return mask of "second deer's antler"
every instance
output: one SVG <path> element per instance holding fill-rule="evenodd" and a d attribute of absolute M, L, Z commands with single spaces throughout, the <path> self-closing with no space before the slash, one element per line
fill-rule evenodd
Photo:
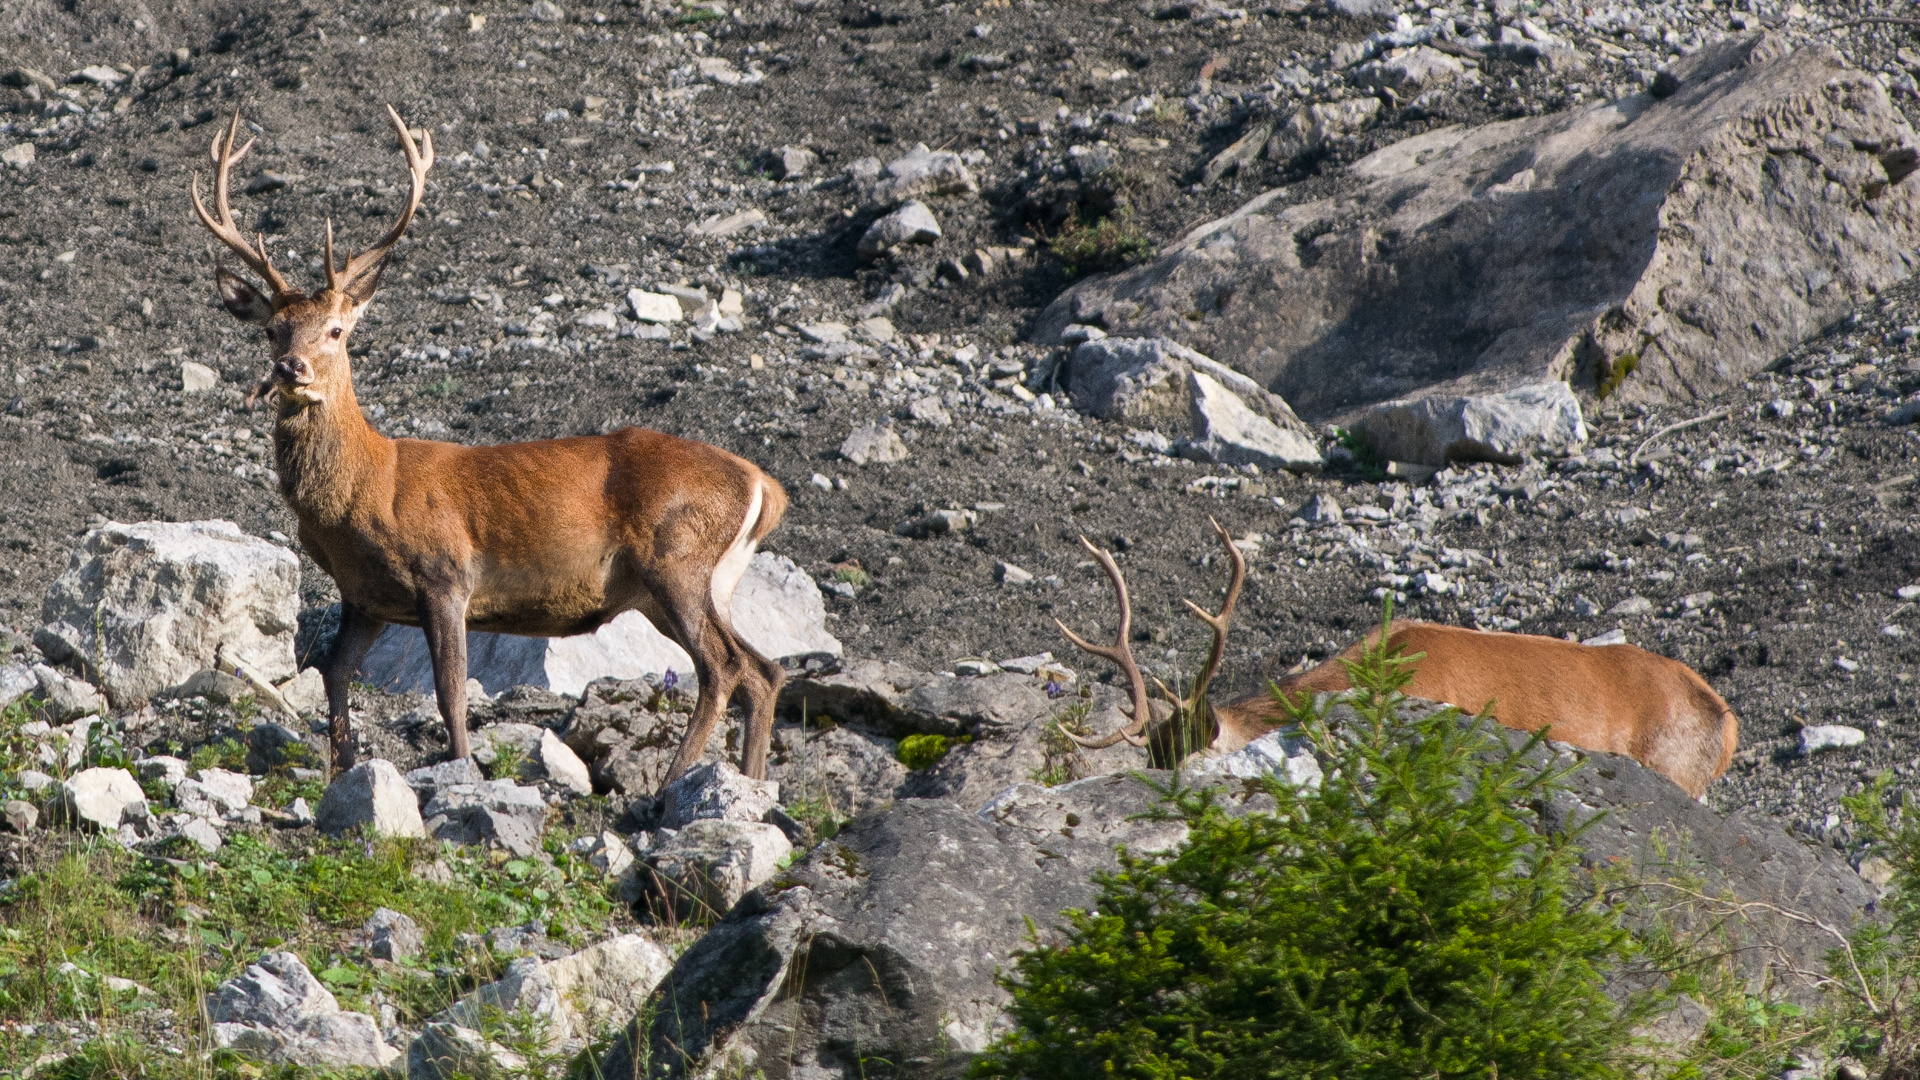
<path fill-rule="evenodd" d="M 1129 648 L 1131 605 L 1125 581 L 1110 551 L 1097 548 L 1083 536 L 1081 542 L 1103 567 L 1115 589 L 1120 612 L 1115 644 L 1111 647 L 1093 646 L 1056 619 L 1056 623 L 1075 647 L 1116 664 L 1128 678 L 1131 703 L 1130 724 L 1107 735 L 1088 739 L 1063 730 L 1072 741 L 1086 749 L 1101 749 L 1123 741 L 1142 747 L 1148 742 L 1144 735 L 1153 715 L 1144 678 Z M 1231 576 L 1223 605 L 1217 614 L 1211 614 L 1189 600 L 1184 601 L 1192 613 L 1213 631 L 1213 642 L 1207 661 L 1195 679 L 1188 697 L 1181 698 L 1156 677 L 1155 685 L 1174 707 L 1174 720 L 1182 723 L 1211 709 L 1205 695 L 1222 662 L 1233 612 L 1246 578 L 1246 560 L 1229 533 L 1212 518 L 1210 523 L 1231 562 Z"/>

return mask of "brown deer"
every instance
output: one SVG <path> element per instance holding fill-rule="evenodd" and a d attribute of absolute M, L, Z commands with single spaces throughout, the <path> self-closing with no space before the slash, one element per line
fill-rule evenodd
<path fill-rule="evenodd" d="M 386 622 L 417 626 L 425 632 L 452 757 L 466 757 L 466 630 L 544 636 L 589 633 L 625 610 L 638 610 L 694 659 L 698 701 L 668 780 L 697 762 L 736 689 L 747 699 L 748 724 L 741 769 L 763 779 L 782 669 L 747 645 L 729 625 L 730 600 L 758 542 L 776 527 L 788 503 L 783 488 L 754 464 L 712 446 L 632 427 L 601 435 L 481 447 L 382 436 L 368 425 L 355 398 L 346 340 L 373 297 L 389 256 L 421 203 L 433 155 L 430 133 L 417 143 L 392 107 L 387 110 L 411 174 L 411 194 L 395 225 L 372 247 L 336 265 L 330 221 L 326 231 L 324 289 L 295 292 L 272 266 L 264 236 L 250 243 L 235 225 L 229 205 L 230 168 L 254 143 L 235 148 L 240 116 L 213 140 L 214 213 L 203 206 L 196 174 L 191 199 L 201 222 L 267 284 L 264 293 L 223 268 L 216 273 L 220 301 L 235 318 L 265 328 L 272 373 L 261 385 L 276 413 L 274 447 L 281 491 L 298 519 L 299 542 L 340 588 L 342 620 L 324 671 L 335 767 L 352 766 L 355 755 L 349 716 L 348 683 Z"/>
<path fill-rule="evenodd" d="M 1421 654 L 1405 694 L 1454 705 L 1470 713 L 1489 712 L 1501 725 L 1528 733 L 1550 726 L 1551 737 L 1585 749 L 1627 755 L 1671 779 L 1696 799 L 1727 769 L 1737 745 L 1738 721 L 1728 704 L 1688 666 L 1629 645 L 1589 646 L 1542 636 L 1487 632 L 1422 622 L 1395 622 L 1387 628 L 1389 646 L 1405 657 Z M 1151 765 L 1170 768 L 1194 747 L 1227 754 L 1289 722 L 1278 696 L 1350 690 L 1346 665 L 1378 641 L 1378 629 L 1327 663 L 1277 679 L 1270 687 L 1215 707 L 1205 694 L 1222 661 L 1231 617 L 1246 576 L 1245 558 L 1217 522 L 1213 525 L 1232 566 L 1224 605 L 1216 616 L 1187 601 L 1187 605 L 1214 632 L 1211 651 L 1189 694 L 1183 698 L 1159 684 L 1163 699 L 1157 712 L 1129 646 L 1131 612 L 1126 583 L 1111 553 L 1081 540 L 1105 570 L 1118 596 L 1120 619 L 1114 646 L 1095 646 L 1059 624 L 1075 646 L 1116 664 L 1127 678 L 1131 704 L 1127 726 L 1096 739 L 1067 734 L 1082 746 L 1097 750 L 1123 741 L 1147 748 Z"/>

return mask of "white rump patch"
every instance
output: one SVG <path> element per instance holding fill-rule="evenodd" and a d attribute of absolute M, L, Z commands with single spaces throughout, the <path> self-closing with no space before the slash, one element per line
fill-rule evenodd
<path fill-rule="evenodd" d="M 743 576 L 754 553 L 756 545 L 751 535 L 762 510 L 763 496 L 760 482 L 756 479 L 753 484 L 749 505 L 737 535 L 714 569 L 710 583 L 710 595 L 715 609 L 723 620 L 730 622 L 731 602 L 735 589 Z"/>

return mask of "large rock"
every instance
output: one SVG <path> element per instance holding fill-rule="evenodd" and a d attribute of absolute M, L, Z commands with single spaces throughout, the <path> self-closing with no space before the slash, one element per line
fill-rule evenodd
<path fill-rule="evenodd" d="M 1078 284 L 1053 303 L 1037 323 L 1036 338 L 1051 343 L 1071 323 L 1096 323 L 1112 333 L 1175 338 L 1248 373 L 1314 421 L 1347 417 L 1368 404 L 1427 393 L 1471 397 L 1554 380 L 1592 389 L 1596 379 L 1634 367 L 1617 391 L 1625 401 L 1703 398 L 1739 383 L 1871 295 L 1909 275 L 1907 256 L 1920 242 L 1914 132 L 1871 73 L 1850 68 L 1827 46 L 1791 50 L 1777 37 L 1760 33 L 1720 42 L 1673 66 L 1678 88 L 1662 99 L 1646 94 L 1541 117 L 1435 130 L 1379 150 L 1351 166 L 1347 194 L 1283 207 L 1271 191 L 1228 217 L 1196 229 L 1152 264 Z"/>
<path fill-rule="evenodd" d="M 957 195 L 977 193 L 978 185 L 959 155 L 949 151 L 932 151 L 924 144 L 916 144 L 907 154 L 887 164 L 872 190 L 872 196 L 878 202 L 890 204 L 927 195 Z"/>
<path fill-rule="evenodd" d="M 327 789 L 316 814 L 316 824 L 323 833 L 336 836 L 358 826 L 369 832 L 396 837 L 422 837 L 427 836 L 415 791 L 390 761 L 373 759 L 359 764 L 336 777 Z"/>
<path fill-rule="evenodd" d="M 994 981 L 1013 951 L 1028 943 L 1029 916 L 1044 926 L 1056 924 L 1060 909 L 1092 902 L 1091 872 L 1113 866 L 1112 841 L 1133 835 L 1129 816 L 1151 804 L 1137 796 L 1108 804 L 1103 818 L 1117 827 L 1083 840 L 1057 815 L 1051 832 L 989 821 L 945 802 L 907 801 L 887 813 L 864 816 L 782 876 L 778 892 L 757 892 L 683 955 L 655 997 L 650 1028 L 634 1024 L 602 1062 L 603 1076 L 634 1076 L 634 1058 L 666 1065 L 652 1076 L 683 1076 L 689 1061 L 726 1061 L 744 1076 L 760 1071 L 769 1078 L 861 1076 L 862 1060 L 885 1058 L 928 1078 L 963 1075 L 969 1057 L 983 1048 L 1001 1025 L 1006 992 Z M 674 1002 L 704 1002 L 703 1009 L 672 1008 Z M 635 1036 L 649 1040 L 635 1055 Z"/>
<path fill-rule="evenodd" d="M 898 248 L 908 245 L 930 245 L 943 236 L 937 220 L 925 204 L 917 200 L 909 200 L 894 211 L 875 220 L 863 234 L 857 244 L 857 255 L 864 260 L 874 260 Z"/>
<path fill-rule="evenodd" d="M 355 1066 L 383 1068 L 399 1058 L 399 1052 L 386 1044 L 374 1017 L 341 1010 L 335 998 L 308 970 L 297 955 L 287 952 L 273 952 L 264 954 L 241 975 L 219 986 L 206 1003 L 216 1046 L 236 1049 L 268 1061 L 305 1066 Z"/>
<path fill-rule="evenodd" d="M 125 769 L 97 767 L 81 771 L 62 783 L 54 806 L 62 818 L 71 824 L 88 826 L 110 834 L 119 828 L 130 812 L 137 810 L 144 818 L 145 794 L 138 782 Z"/>
<path fill-rule="evenodd" d="M 601 678 L 634 679 L 673 672 L 683 684 L 693 681 L 691 659 L 638 612 L 629 610 L 591 634 L 565 638 L 540 638 L 478 632 L 468 633 L 468 672 L 494 695 L 514 686 L 536 686 L 567 695 L 580 695 L 588 683 Z M 842 653 L 842 644 L 826 630 L 824 602 L 814 581 L 785 556 L 756 553 L 736 589 L 731 608 L 733 626 L 747 642 L 769 658 Z M 361 679 L 392 692 L 433 693 L 431 661 L 422 632 L 415 628 L 389 625 L 361 664 Z"/>
<path fill-rule="evenodd" d="M 535 1019 L 549 1052 L 576 1050 L 636 1016 L 654 989 L 673 967 L 666 951 L 644 933 L 629 933 L 596 944 L 552 962 L 529 956 L 513 961 L 502 978 L 473 992 L 433 1019 L 471 1029 L 500 1025 L 502 1018 L 518 1015 Z"/>
<path fill-rule="evenodd" d="M 525 858 L 538 851 L 549 808 L 537 788 L 519 786 L 506 778 L 475 784 L 454 784 L 439 791 L 424 807 L 424 833 L 437 839 L 462 844 L 490 844 Z"/>
<path fill-rule="evenodd" d="M 1281 397 L 1267 391 L 1245 375 L 1190 348 L 1164 338 L 1103 337 L 1081 343 L 1068 358 L 1059 375 L 1076 409 L 1104 419 L 1121 419 L 1140 424 L 1187 421 L 1192 424 L 1191 454 L 1201 460 L 1296 470 L 1317 469 L 1322 462 L 1317 439 Z"/>
<path fill-rule="evenodd" d="M 649 872 L 642 872 L 641 878 L 665 891 L 666 899 L 679 918 L 715 919 L 725 914 L 750 891 L 772 878 L 793 850 L 791 841 L 778 826 L 766 823 L 707 818 L 695 820 L 670 835 L 664 834 L 644 856 Z"/>
<path fill-rule="evenodd" d="M 1354 425 L 1365 434 L 1372 449 L 1383 459 L 1442 467 L 1454 461 L 1488 461 L 1511 465 L 1533 455 L 1571 453 L 1589 437 L 1577 398 L 1568 383 L 1553 381 L 1495 393 L 1470 396 L 1431 395 L 1410 401 L 1393 401 L 1371 407 Z"/>
<path fill-rule="evenodd" d="M 1316 440 L 1302 429 L 1285 429 L 1253 411 L 1238 397 L 1209 375 L 1196 371 L 1188 374 L 1188 379 L 1194 435 L 1181 448 L 1182 455 L 1210 463 L 1238 466 L 1251 464 L 1267 470 L 1302 470 L 1319 468 L 1323 461 Z"/>
<path fill-rule="evenodd" d="M 235 523 L 217 520 L 185 523 L 144 522 L 130 525 L 110 523 L 85 535 L 43 600 L 44 623 L 34 640 L 52 660 L 85 668 L 118 709 L 135 708 L 151 696 L 216 665 L 216 653 L 274 684 L 295 676 L 294 637 L 299 607 L 298 558 L 286 548 L 243 534 Z"/>
<path fill-rule="evenodd" d="M 787 680 L 780 697 L 779 712 L 789 719 L 826 716 L 893 735 L 913 734 L 978 735 L 1025 726 L 1053 709 L 1041 682 L 1031 676 L 1008 674 L 959 679 L 922 672 L 892 662 L 861 660 L 845 664 L 839 671 L 817 677 Z"/>

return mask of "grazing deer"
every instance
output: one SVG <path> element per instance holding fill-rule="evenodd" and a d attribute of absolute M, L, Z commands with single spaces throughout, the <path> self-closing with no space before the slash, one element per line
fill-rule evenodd
<path fill-rule="evenodd" d="M 275 409 L 274 447 L 281 491 L 296 515 L 302 547 L 337 583 L 342 598 L 339 634 L 323 670 L 335 767 L 353 765 L 348 683 L 386 622 L 420 627 L 426 636 L 452 757 L 466 757 L 466 630 L 559 637 L 590 632 L 627 610 L 638 610 L 691 656 L 698 680 L 698 703 L 667 779 L 696 763 L 736 689 L 746 697 L 749 716 L 741 771 L 763 779 L 782 669 L 745 643 L 729 624 L 730 601 L 758 542 L 776 527 L 788 504 L 783 488 L 754 464 L 709 445 L 632 427 L 601 435 L 482 447 L 383 436 L 368 425 L 355 398 L 346 340 L 375 294 L 384 265 L 421 203 L 434 154 L 430 134 L 417 143 L 392 107 L 387 110 L 412 175 L 410 196 L 396 223 L 377 244 L 337 265 L 327 223 L 324 288 L 306 295 L 292 289 L 271 264 L 264 236 L 250 243 L 236 226 L 229 206 L 229 170 L 254 144 L 234 148 L 240 116 L 213 140 L 214 213 L 202 205 L 196 173 L 191 200 L 201 222 L 268 285 L 264 293 L 223 268 L 216 271 L 219 298 L 233 317 L 265 328 L 272 372 L 261 386 Z"/>
<path fill-rule="evenodd" d="M 1685 665 L 1629 645 L 1587 646 L 1548 637 L 1478 631 L 1429 623 L 1396 622 L 1387 628 L 1388 644 L 1402 656 L 1422 654 L 1403 693 L 1451 704 L 1473 714 L 1488 710 L 1501 725 L 1529 733 L 1551 725 L 1551 737 L 1585 749 L 1627 755 L 1671 779 L 1696 799 L 1727 769 L 1737 745 L 1738 720 L 1728 705 L 1698 674 Z M 1097 750 L 1123 741 L 1147 748 L 1151 765 L 1170 768 L 1194 747 L 1227 754 L 1290 722 L 1277 695 L 1350 690 L 1346 665 L 1378 641 L 1379 629 L 1329 662 L 1276 680 L 1269 688 L 1214 707 L 1205 694 L 1222 661 L 1232 611 L 1246 578 L 1245 559 L 1217 521 L 1213 526 L 1231 561 L 1231 579 L 1220 613 L 1210 614 L 1188 601 L 1188 608 L 1214 631 L 1212 649 L 1188 696 L 1181 698 L 1160 684 L 1164 700 L 1157 714 L 1129 645 L 1131 613 L 1126 583 L 1111 553 L 1082 540 L 1110 578 L 1118 597 L 1120 618 L 1114 646 L 1091 645 L 1060 623 L 1061 629 L 1078 648 L 1116 664 L 1127 678 L 1131 704 L 1128 726 L 1095 739 L 1068 734 L 1080 745 Z"/>

